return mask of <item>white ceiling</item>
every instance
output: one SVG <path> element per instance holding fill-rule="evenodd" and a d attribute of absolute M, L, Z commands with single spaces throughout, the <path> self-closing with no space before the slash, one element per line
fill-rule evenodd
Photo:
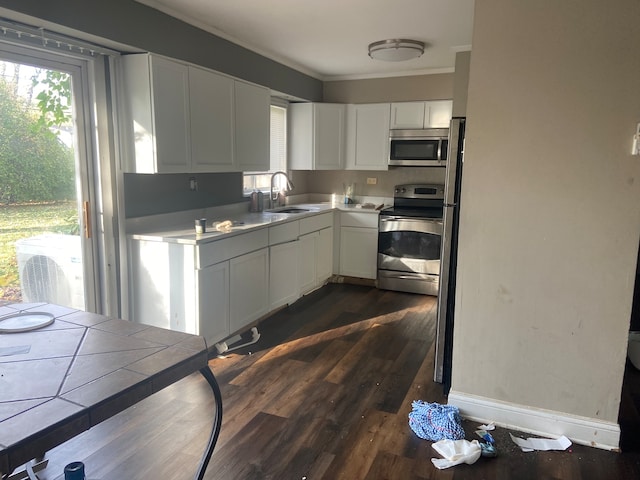
<path fill-rule="evenodd" d="M 453 71 L 456 52 L 471 49 L 474 0 L 136 0 L 147 5 L 319 79 L 332 80 L 449 72 Z M 403 62 L 382 62 L 369 58 L 367 47 L 371 42 L 393 38 L 405 38 L 423 41 L 429 45 L 421 58 Z"/>

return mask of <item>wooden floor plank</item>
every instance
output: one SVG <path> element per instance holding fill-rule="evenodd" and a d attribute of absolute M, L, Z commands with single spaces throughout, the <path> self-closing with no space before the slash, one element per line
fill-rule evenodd
<path fill-rule="evenodd" d="M 412 471 L 413 467 L 413 461 L 384 451 L 377 454 L 364 480 L 396 480 L 400 479 L 407 480 L 415 480 L 422 479 L 425 477 L 420 477 Z"/>
<path fill-rule="evenodd" d="M 640 372 L 628 366 L 623 390 L 620 421 L 626 446 L 622 455 L 573 444 L 568 452 L 522 452 L 510 441 L 507 430 L 499 428 L 494 432 L 499 452 L 497 459 L 482 458 L 473 465 L 461 465 L 441 471 L 435 468 L 430 459 L 438 456 L 430 442 L 417 437 L 407 424 L 413 400 L 447 403 L 440 384 L 433 383 L 436 298 L 334 283 L 316 291 L 260 323 L 260 341 L 209 361 L 221 387 L 224 402 L 222 431 L 205 478 L 209 480 L 334 480 L 342 478 L 350 480 L 528 480 L 549 479 L 564 480 L 639 479 L 640 471 Z M 192 375 L 148 398 L 132 408 L 47 453 L 51 466 L 39 474 L 40 480 L 63 480 L 62 467 L 71 461 L 85 461 L 88 478 L 98 480 L 185 480 L 193 477 L 213 421 L 214 404 L 209 386 L 200 375 Z M 476 424 L 464 420 L 467 439 L 473 440 Z"/>

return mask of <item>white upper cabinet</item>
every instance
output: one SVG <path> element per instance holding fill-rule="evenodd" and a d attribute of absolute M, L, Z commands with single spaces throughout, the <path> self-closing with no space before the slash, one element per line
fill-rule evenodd
<path fill-rule="evenodd" d="M 347 105 L 347 159 L 346 168 L 352 170 L 388 170 L 388 162 L 390 109 L 390 103 L 372 104 Z"/>
<path fill-rule="evenodd" d="M 124 134 L 129 148 L 125 155 L 124 170 L 142 173 L 174 173 L 183 172 L 189 168 L 190 156 L 190 133 L 187 67 L 164 58 L 144 54 L 123 56 L 123 105 L 128 111 Z"/>
<path fill-rule="evenodd" d="M 345 104 L 299 103 L 289 105 L 289 168 L 296 170 L 338 170 L 344 168 Z"/>
<path fill-rule="evenodd" d="M 123 171 L 138 173 L 175 173 L 241 171 L 265 171 L 269 169 L 270 91 L 266 88 L 240 81 L 218 73 L 151 54 L 133 54 L 122 56 L 122 107 L 127 119 L 123 124 L 122 135 L 125 143 Z"/>
<path fill-rule="evenodd" d="M 236 166 L 239 171 L 268 171 L 270 166 L 270 91 L 266 88 L 243 82 L 235 81 L 235 146 Z"/>
<path fill-rule="evenodd" d="M 391 112 L 390 129 L 412 129 L 435 128 L 448 128 L 452 115 L 452 100 L 440 100 L 438 101 L 402 102 L 391 104 Z"/>
<path fill-rule="evenodd" d="M 191 133 L 191 171 L 199 172 L 234 171 L 234 154 L 233 150 L 234 134 L 233 114 L 234 110 L 234 80 L 229 77 L 196 67 L 189 66 L 190 129 Z"/>
<path fill-rule="evenodd" d="M 425 102 L 404 102 L 400 103 L 392 103 L 391 108 L 390 129 L 422 129 L 424 124 L 425 112 Z"/>

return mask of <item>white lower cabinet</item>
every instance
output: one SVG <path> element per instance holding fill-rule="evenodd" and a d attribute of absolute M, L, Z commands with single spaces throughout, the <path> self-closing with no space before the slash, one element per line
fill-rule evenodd
<path fill-rule="evenodd" d="M 300 246 L 300 265 L 299 269 L 300 287 L 301 294 L 307 293 L 324 284 L 331 276 L 333 272 L 333 227 L 329 227 L 318 231 L 304 235 L 299 238 Z"/>
<path fill-rule="evenodd" d="M 129 299 L 129 319 L 137 322 L 203 336 L 209 347 L 248 326 L 269 310 L 268 286 L 269 264 L 269 252 L 266 229 L 198 245 L 189 245 L 169 242 L 129 239 L 130 288 Z"/>
<path fill-rule="evenodd" d="M 317 241 L 316 255 L 317 267 L 316 275 L 318 284 L 321 285 L 331 277 L 333 273 L 333 245 L 334 237 L 333 232 L 334 230 L 332 226 L 319 231 L 319 235 Z"/>
<path fill-rule="evenodd" d="M 317 256 L 316 252 L 317 246 L 317 240 L 319 236 L 318 232 L 314 232 L 300 236 L 299 241 L 300 248 L 299 277 L 299 281 L 300 293 L 303 294 L 307 293 L 316 287 L 317 280 L 316 276 L 317 266 Z"/>
<path fill-rule="evenodd" d="M 129 253 L 130 270 L 129 320 L 203 336 L 210 347 L 236 333 L 243 331 L 272 310 L 294 302 L 301 296 L 323 285 L 333 275 L 334 239 L 334 212 L 327 212 L 257 230 L 196 245 L 129 238 Z M 340 274 L 368 278 L 376 278 L 377 215 L 341 213 Z"/>
<path fill-rule="evenodd" d="M 269 268 L 269 300 L 270 310 L 275 309 L 287 304 L 293 303 L 299 296 L 298 268 L 300 255 L 299 254 L 299 240 L 289 242 L 276 245 L 270 247 Z"/>
<path fill-rule="evenodd" d="M 330 212 L 300 220 L 300 266 L 299 270 L 300 284 L 300 293 L 305 294 L 321 286 L 333 273 L 333 235 L 334 213 Z"/>
<path fill-rule="evenodd" d="M 342 212 L 340 216 L 341 220 L 340 235 L 340 275 L 371 279 L 375 279 L 377 275 L 378 216 L 370 213 Z"/>
<path fill-rule="evenodd" d="M 230 330 L 232 334 L 238 331 L 269 311 L 268 283 L 269 279 L 269 248 L 264 248 L 258 251 L 236 257 L 230 260 Z"/>
<path fill-rule="evenodd" d="M 198 306 L 199 330 L 198 334 L 204 337 L 210 345 L 230 336 L 229 297 L 229 260 L 196 271 L 197 275 L 196 302 Z"/>
<path fill-rule="evenodd" d="M 353 227 L 341 227 L 341 239 L 340 246 L 341 250 L 340 263 L 340 274 L 343 275 L 371 279 L 375 279 L 377 274 L 376 260 L 377 254 L 377 231 L 372 229 Z"/>

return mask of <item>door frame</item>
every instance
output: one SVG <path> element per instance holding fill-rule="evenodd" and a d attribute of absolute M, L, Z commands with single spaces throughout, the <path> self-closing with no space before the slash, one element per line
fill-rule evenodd
<path fill-rule="evenodd" d="M 98 54 L 94 56 L 67 54 L 36 47 L 0 40 L 0 58 L 11 62 L 32 65 L 53 70 L 68 72 L 72 75 L 72 98 L 74 111 L 76 163 L 76 181 L 79 207 L 85 202 L 90 202 L 88 225 L 79 208 L 79 217 L 85 287 L 85 310 L 113 316 L 119 316 L 118 274 L 118 229 L 116 219 L 117 205 L 115 181 L 116 150 L 114 142 L 115 122 L 109 90 L 110 73 L 108 56 Z M 91 237 L 86 239 L 85 228 L 90 228 Z"/>

